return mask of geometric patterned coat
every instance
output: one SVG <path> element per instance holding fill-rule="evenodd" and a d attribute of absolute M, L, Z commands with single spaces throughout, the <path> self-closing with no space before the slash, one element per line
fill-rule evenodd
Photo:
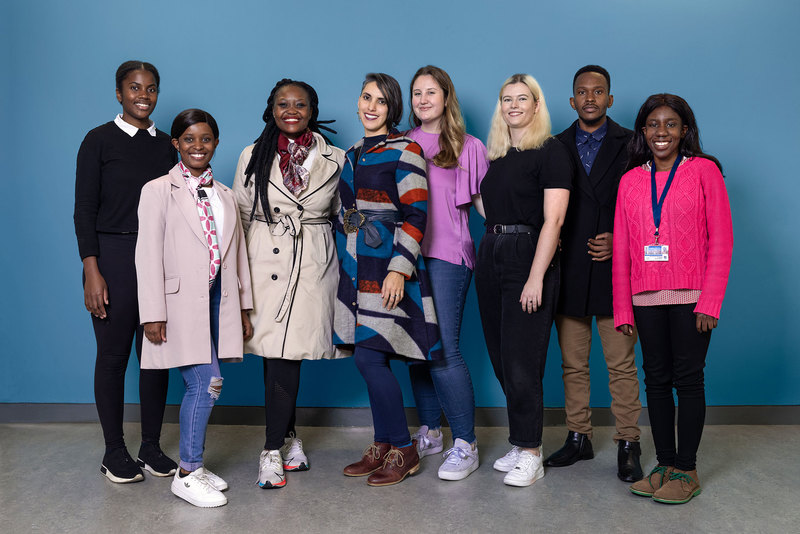
<path fill-rule="evenodd" d="M 339 351 L 350 354 L 356 345 L 416 360 L 441 359 L 442 351 L 438 326 L 431 293 L 431 287 L 420 249 L 427 218 L 427 193 L 426 164 L 420 147 L 417 143 L 393 130 L 384 141 L 360 155 L 363 138 L 347 151 L 339 186 L 341 206 L 336 226 L 336 236 L 340 278 L 335 306 L 334 343 Z M 399 222 L 374 221 L 382 242 L 376 249 L 367 245 L 363 228 L 349 234 L 344 231 L 344 212 L 352 207 L 361 210 L 389 210 L 399 212 Z M 405 278 L 404 297 L 393 311 L 383 308 L 380 292 L 383 280 L 390 271 L 400 272 Z"/>

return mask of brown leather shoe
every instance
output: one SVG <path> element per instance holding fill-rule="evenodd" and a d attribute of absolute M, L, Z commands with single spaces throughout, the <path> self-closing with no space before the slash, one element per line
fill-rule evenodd
<path fill-rule="evenodd" d="M 355 463 L 349 465 L 344 468 L 343 473 L 346 476 L 357 477 L 369 475 L 378 470 L 384 463 L 384 458 L 391 448 L 389 443 L 374 442 L 364 450 L 361 460 Z"/>
<path fill-rule="evenodd" d="M 416 444 L 412 442 L 409 446 L 401 448 L 394 447 L 386 454 L 383 466 L 367 478 L 367 484 L 371 486 L 384 486 L 396 484 L 402 481 L 406 476 L 415 474 L 419 469 L 419 456 L 416 448 Z"/>

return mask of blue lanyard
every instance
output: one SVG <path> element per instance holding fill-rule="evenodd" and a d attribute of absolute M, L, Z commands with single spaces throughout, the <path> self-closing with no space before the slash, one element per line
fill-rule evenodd
<path fill-rule="evenodd" d="M 678 154 L 673 165 L 661 195 L 657 201 L 656 170 L 655 160 L 651 164 L 651 196 L 655 230 L 654 236 L 656 240 L 656 244 L 658 244 L 659 230 L 661 219 L 662 209 L 665 198 L 674 178 L 678 167 L 682 159 L 682 155 Z"/>

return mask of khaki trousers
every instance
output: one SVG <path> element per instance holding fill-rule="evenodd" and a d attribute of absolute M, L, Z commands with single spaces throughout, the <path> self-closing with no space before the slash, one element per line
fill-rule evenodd
<path fill-rule="evenodd" d="M 626 336 L 615 330 L 613 316 L 595 316 L 609 375 L 609 388 L 612 399 L 611 409 L 616 421 L 616 433 L 613 439 L 634 442 L 639 441 L 640 433 L 638 421 L 641 410 L 638 380 L 634 349 L 637 338 L 635 330 L 633 336 Z M 590 397 L 590 372 L 589 361 L 592 339 L 592 316 L 576 317 L 557 314 L 555 320 L 562 357 L 562 364 L 565 399 L 566 422 L 568 430 L 592 436 Z"/>

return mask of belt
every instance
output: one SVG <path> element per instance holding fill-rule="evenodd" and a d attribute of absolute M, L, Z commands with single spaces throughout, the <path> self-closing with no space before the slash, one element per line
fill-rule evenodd
<path fill-rule="evenodd" d="M 487 225 L 487 233 L 500 234 L 505 234 L 538 233 L 539 229 L 531 225 L 518 224 L 512 225 L 495 224 L 495 225 Z"/>
<path fill-rule="evenodd" d="M 396 210 L 359 210 L 352 208 L 345 211 L 343 218 L 343 225 L 345 233 L 349 234 L 356 232 L 362 228 L 365 232 L 364 236 L 365 244 L 372 248 L 378 248 L 383 243 L 377 228 L 372 223 L 378 221 L 382 222 L 397 223 L 402 221 L 402 214 Z"/>

